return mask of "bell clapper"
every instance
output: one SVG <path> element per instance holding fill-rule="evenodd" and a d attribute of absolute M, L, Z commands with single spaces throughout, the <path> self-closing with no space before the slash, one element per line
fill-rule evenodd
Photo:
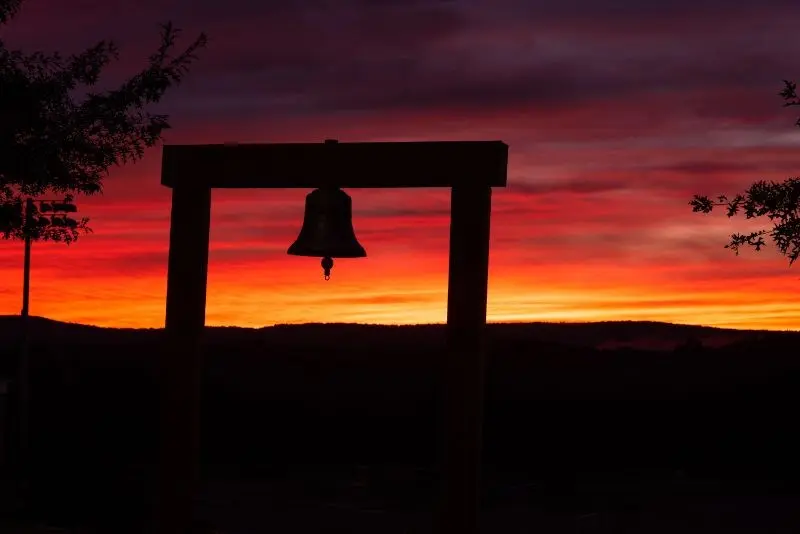
<path fill-rule="evenodd" d="M 324 271 L 325 281 L 329 280 L 334 263 L 333 258 L 357 258 L 366 257 L 366 252 L 356 238 L 352 222 L 352 201 L 349 195 L 336 186 L 325 186 L 314 190 L 306 196 L 306 203 L 302 226 L 296 240 L 286 251 L 290 255 L 322 258 L 321 265 Z"/>
<path fill-rule="evenodd" d="M 321 261 L 321 265 L 324 271 L 324 278 L 326 281 L 330 279 L 330 273 L 334 263 L 332 258 L 328 256 L 324 256 Z"/>

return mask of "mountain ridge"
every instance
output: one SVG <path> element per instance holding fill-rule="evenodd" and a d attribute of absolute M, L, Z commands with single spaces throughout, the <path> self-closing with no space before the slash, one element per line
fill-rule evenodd
<path fill-rule="evenodd" d="M 589 347 L 601 350 L 635 349 L 640 350 L 669 351 L 688 344 L 699 344 L 713 348 L 722 347 L 740 342 L 800 336 L 798 331 L 750 330 L 650 321 L 599 321 L 595 322 L 525 322 L 507 323 L 493 322 L 487 324 L 488 336 L 520 341 L 537 340 L 572 346 Z M 267 339 L 274 337 L 313 336 L 322 339 L 329 338 L 333 341 L 340 335 L 355 335 L 366 332 L 375 333 L 380 332 L 389 337 L 411 331 L 444 334 L 445 324 L 391 325 L 355 323 L 303 323 L 299 324 L 279 324 L 261 327 L 231 326 L 206 326 L 206 332 L 212 342 L 259 337 Z M 106 327 L 61 321 L 33 315 L 31 327 L 34 339 L 45 337 L 50 341 L 113 342 L 128 342 L 163 335 L 164 328 Z M 17 315 L 0 315 L 0 339 L 12 339 L 18 336 L 21 317 Z"/>

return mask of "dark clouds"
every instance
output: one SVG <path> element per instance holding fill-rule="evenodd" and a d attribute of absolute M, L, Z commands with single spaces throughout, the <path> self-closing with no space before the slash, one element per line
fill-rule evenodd
<path fill-rule="evenodd" d="M 791 14 L 800 15 L 800 4 L 783 0 L 726 2 L 722 0 L 691 1 L 502 0 L 431 2 L 413 1 L 306 1 L 302 2 L 230 0 L 224 3 L 195 0 L 174 0 L 133 2 L 87 1 L 67 4 L 58 0 L 29 0 L 24 13 L 11 29 L 11 38 L 40 40 L 48 32 L 34 32 L 33 28 L 51 29 L 56 16 L 73 16 L 82 23 L 56 32 L 57 42 L 85 40 L 85 35 L 117 36 L 141 57 L 155 43 L 155 24 L 170 17 L 192 32 L 207 30 L 213 41 L 182 91 L 168 96 L 164 107 L 189 116 L 274 115 L 286 116 L 320 113 L 448 110 L 466 112 L 491 109 L 508 110 L 530 107 L 563 109 L 589 102 L 628 99 L 640 94 L 679 91 L 697 91 L 684 113 L 724 112 L 715 101 L 730 87 L 775 94 L 783 77 L 791 77 L 792 59 L 784 50 L 794 37 L 794 28 L 786 22 Z M 591 22 L 592 31 L 583 27 L 585 20 Z"/>
<path fill-rule="evenodd" d="M 509 184 L 509 190 L 518 193 L 522 193 L 532 195 L 555 194 L 590 194 L 628 189 L 633 186 L 630 181 L 616 178 L 601 178 L 599 179 L 589 176 L 580 180 L 576 179 L 552 181 L 530 182 L 525 180 L 526 177 L 520 177 Z"/>
<path fill-rule="evenodd" d="M 720 173 L 731 173 L 748 172 L 753 173 L 758 171 L 764 167 L 755 163 L 730 162 L 718 161 L 687 161 L 661 167 L 655 167 L 656 170 L 660 170 L 669 171 L 682 174 L 698 175 L 708 175 Z"/>

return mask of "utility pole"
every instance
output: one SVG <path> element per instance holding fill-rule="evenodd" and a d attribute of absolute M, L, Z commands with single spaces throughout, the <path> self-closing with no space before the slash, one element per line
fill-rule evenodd
<path fill-rule="evenodd" d="M 14 456 L 15 473 L 20 495 L 24 500 L 27 496 L 30 483 L 31 452 L 30 447 L 31 436 L 30 413 L 30 382 L 31 364 L 30 347 L 31 341 L 30 296 L 31 253 L 33 239 L 41 237 L 41 231 L 49 227 L 78 228 L 80 223 L 66 214 L 78 211 L 69 196 L 61 200 L 37 200 L 27 198 L 22 208 L 22 236 L 24 244 L 22 305 L 20 316 L 20 351 L 16 372 L 16 435 Z"/>
<path fill-rule="evenodd" d="M 30 400 L 30 304 L 31 282 L 31 230 L 34 207 L 33 200 L 29 198 L 25 202 L 24 210 L 22 216 L 23 239 L 25 244 L 25 251 L 22 269 L 22 310 L 20 314 L 20 348 L 19 359 L 17 363 L 16 397 L 17 405 L 17 436 L 15 462 L 22 492 L 26 493 L 29 453 L 28 455 Z"/>
<path fill-rule="evenodd" d="M 17 437 L 15 462 L 17 466 L 18 482 L 22 485 L 20 489 L 23 494 L 27 494 L 27 489 L 29 470 L 29 455 L 30 375 L 30 305 L 30 280 L 33 216 L 35 207 L 32 199 L 28 198 L 25 203 L 23 215 L 24 249 L 23 272 L 23 291 L 21 317 L 21 339 L 16 381 L 17 423 Z"/>

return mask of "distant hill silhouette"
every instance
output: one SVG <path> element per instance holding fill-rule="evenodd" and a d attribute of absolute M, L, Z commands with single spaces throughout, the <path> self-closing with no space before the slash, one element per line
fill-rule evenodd
<path fill-rule="evenodd" d="M 800 338 L 800 332 L 787 332 L 756 330 L 743 330 L 643 321 L 609 321 L 603 322 L 569 323 L 540 322 L 522 323 L 492 323 L 488 325 L 488 335 L 493 338 L 509 341 L 533 341 L 579 347 L 614 350 L 627 348 L 641 350 L 671 351 L 688 343 L 695 342 L 707 347 L 723 347 L 738 343 L 768 339 L 784 339 L 788 336 Z M 445 325 L 416 325 L 406 326 L 370 325 L 347 323 L 308 323 L 293 325 L 279 325 L 260 328 L 235 327 L 207 327 L 207 335 L 210 342 L 239 340 L 243 342 L 258 340 L 265 342 L 310 339 L 335 343 L 339 341 L 380 336 L 383 341 L 407 340 L 410 331 L 421 337 L 438 335 Z M 140 329 L 99 327 L 58 321 L 40 317 L 32 317 L 32 336 L 54 342 L 98 343 L 148 341 L 157 338 L 164 330 L 159 328 Z M 0 316 L 0 339 L 11 340 L 18 334 L 20 317 L 15 315 Z"/>

